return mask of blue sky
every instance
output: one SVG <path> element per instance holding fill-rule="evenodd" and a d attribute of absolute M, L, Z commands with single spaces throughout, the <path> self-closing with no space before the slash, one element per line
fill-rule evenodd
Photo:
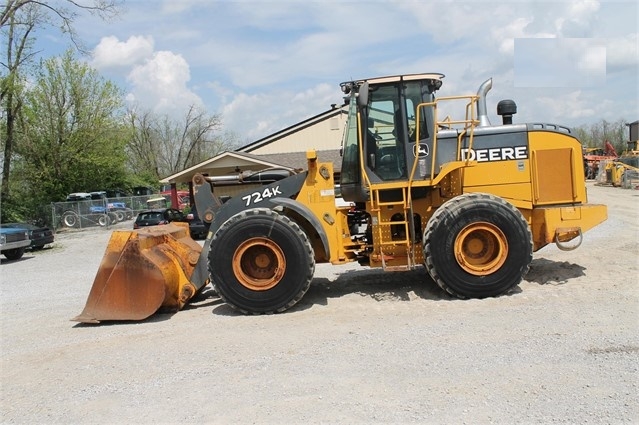
<path fill-rule="evenodd" d="M 86 14 L 78 17 L 75 27 L 91 52 L 90 64 L 123 88 L 129 101 L 160 113 L 182 116 L 191 104 L 221 115 L 225 130 L 234 132 L 244 142 L 251 142 L 321 112 L 342 101 L 339 83 L 346 80 L 407 73 L 438 72 L 446 74 L 440 96 L 474 93 L 485 79 L 493 77 L 493 88 L 487 99 L 491 121 L 500 122 L 495 112 L 497 102 L 508 97 L 518 103 L 516 122 L 548 122 L 572 126 L 624 119 L 630 122 L 639 119 L 639 9 L 637 0 L 511 1 L 389 1 L 297 1 L 125 0 L 122 15 L 106 24 Z M 59 53 L 67 47 L 69 40 L 51 30 L 39 40 L 44 55 Z"/>

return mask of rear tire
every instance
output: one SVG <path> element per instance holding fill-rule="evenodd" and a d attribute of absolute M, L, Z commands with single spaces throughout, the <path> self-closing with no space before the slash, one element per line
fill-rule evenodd
<path fill-rule="evenodd" d="M 528 271 L 532 260 L 533 243 L 530 228 L 520 211 L 507 201 L 489 194 L 470 193 L 453 198 L 441 206 L 430 219 L 424 234 L 424 264 L 430 275 L 441 288 L 458 298 L 483 298 L 497 296 L 507 292 L 519 284 Z"/>
<path fill-rule="evenodd" d="M 78 226 L 79 224 L 79 217 L 75 212 L 71 211 L 68 211 L 63 214 L 62 218 L 62 222 L 66 227 L 73 228 Z"/>
<path fill-rule="evenodd" d="M 298 225 L 288 218 L 269 209 L 258 208 L 245 211 L 237 214 L 225 222 L 213 236 L 208 257 L 209 261 L 209 272 L 215 290 L 223 300 L 234 308 L 244 313 L 259 314 L 282 312 L 293 306 L 301 299 L 308 289 L 314 273 L 315 263 L 312 248 L 307 236 Z"/>

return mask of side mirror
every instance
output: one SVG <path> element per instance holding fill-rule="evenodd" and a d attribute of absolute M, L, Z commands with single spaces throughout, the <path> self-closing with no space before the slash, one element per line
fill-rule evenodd
<path fill-rule="evenodd" d="M 365 82 L 360 86 L 358 94 L 357 99 L 358 106 L 362 107 L 366 107 L 368 103 L 369 87 L 369 86 L 368 82 Z"/>

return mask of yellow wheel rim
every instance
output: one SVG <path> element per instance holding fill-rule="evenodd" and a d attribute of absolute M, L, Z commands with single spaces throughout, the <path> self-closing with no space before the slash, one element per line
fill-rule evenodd
<path fill-rule="evenodd" d="M 283 276 L 286 269 L 286 262 L 283 251 L 277 244 L 266 238 L 259 237 L 249 239 L 243 242 L 236 250 L 233 257 L 233 271 L 240 284 L 249 289 L 256 291 L 264 291 L 272 288 L 278 284 Z"/>
<path fill-rule="evenodd" d="M 496 226 L 490 223 L 484 222 L 477 222 L 467 226 L 460 232 L 455 241 L 454 247 L 456 260 L 462 269 L 471 274 L 478 276 L 482 276 L 492 274 L 502 267 L 508 255 L 508 245 L 507 240 L 503 232 Z"/>

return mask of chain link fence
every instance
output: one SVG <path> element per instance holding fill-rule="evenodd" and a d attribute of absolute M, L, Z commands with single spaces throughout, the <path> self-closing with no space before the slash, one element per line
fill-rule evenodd
<path fill-rule="evenodd" d="M 73 201 L 51 203 L 50 221 L 51 227 L 57 231 L 63 229 L 80 229 L 102 227 L 107 229 L 118 223 L 134 219 L 140 211 L 151 208 L 157 208 L 170 207 L 170 201 L 159 195 L 150 195 L 110 198 L 104 198 L 97 200 Z"/>

